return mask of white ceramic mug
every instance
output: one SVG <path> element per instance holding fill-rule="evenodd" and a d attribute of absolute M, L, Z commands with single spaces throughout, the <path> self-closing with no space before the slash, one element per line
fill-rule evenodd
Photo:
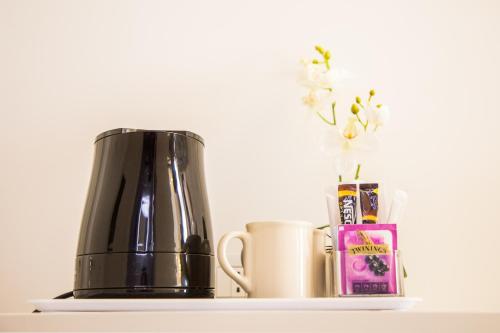
<path fill-rule="evenodd" d="M 246 231 L 236 231 L 225 234 L 221 239 L 218 246 L 218 258 L 221 268 L 247 292 L 249 297 L 262 298 L 314 297 L 313 262 L 313 228 L 311 223 L 300 221 L 267 221 L 265 222 L 251 222 L 246 225 Z M 229 263 L 226 254 L 227 245 L 232 238 L 239 238 L 243 243 L 243 253 L 242 258 L 244 271 L 244 275 L 239 275 Z"/>

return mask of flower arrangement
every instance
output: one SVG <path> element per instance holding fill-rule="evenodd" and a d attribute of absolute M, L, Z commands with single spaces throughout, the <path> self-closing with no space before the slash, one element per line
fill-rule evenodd
<path fill-rule="evenodd" d="M 307 93 L 302 99 L 303 103 L 328 126 L 333 130 L 329 132 L 327 140 L 328 148 L 333 150 L 333 154 L 336 162 L 336 168 L 339 174 L 339 182 L 343 177 L 359 179 L 361 166 L 360 159 L 363 153 L 374 150 L 378 145 L 377 131 L 389 121 L 389 107 L 374 102 L 376 94 L 375 90 L 370 90 L 366 99 L 356 96 L 350 108 L 348 116 L 344 126 L 338 125 L 336 92 L 338 88 L 338 84 L 344 76 L 342 72 L 332 65 L 332 57 L 330 51 L 320 46 L 315 46 L 315 50 L 320 56 L 311 60 L 302 60 L 299 75 L 299 83 L 307 89 Z"/>

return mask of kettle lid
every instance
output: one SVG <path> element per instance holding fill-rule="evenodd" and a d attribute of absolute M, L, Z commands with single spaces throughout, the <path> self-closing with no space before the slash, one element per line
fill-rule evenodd
<path fill-rule="evenodd" d="M 168 133 L 177 134 L 189 137 L 195 139 L 204 145 L 204 141 L 202 137 L 194 132 L 177 130 L 147 130 L 143 129 L 123 128 L 118 128 L 106 131 L 105 131 L 96 136 L 95 142 L 96 142 L 106 137 L 119 134 L 123 134 L 137 132 L 141 132 L 162 133 Z"/>

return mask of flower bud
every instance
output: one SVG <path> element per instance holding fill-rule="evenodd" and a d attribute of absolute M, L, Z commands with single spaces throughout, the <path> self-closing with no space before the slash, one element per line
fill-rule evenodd
<path fill-rule="evenodd" d="M 317 45 L 316 44 L 315 48 L 320 54 L 324 54 L 324 50 L 321 46 Z"/>
<path fill-rule="evenodd" d="M 319 64 L 319 60 L 317 59 L 313 59 L 312 62 L 314 64 Z"/>
<path fill-rule="evenodd" d="M 358 114 L 360 110 L 358 106 L 359 105 L 353 104 L 352 104 L 351 108 L 351 112 L 356 115 L 357 114 Z"/>
<path fill-rule="evenodd" d="M 384 105 L 380 104 L 377 104 L 376 107 L 378 108 L 380 108 Z"/>
<path fill-rule="evenodd" d="M 369 96 L 374 96 L 375 94 L 375 90 L 373 89 L 371 89 L 369 93 L 371 95 Z"/>
<path fill-rule="evenodd" d="M 330 51 L 327 50 L 324 54 L 324 58 L 328 60 L 329 60 L 331 56 Z"/>
<path fill-rule="evenodd" d="M 361 104 L 362 102 L 361 98 L 358 96 L 356 96 L 356 103 Z"/>

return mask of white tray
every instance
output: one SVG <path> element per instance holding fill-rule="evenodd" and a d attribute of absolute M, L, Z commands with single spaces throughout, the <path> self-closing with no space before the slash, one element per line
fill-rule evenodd
<path fill-rule="evenodd" d="M 271 310 L 305 311 L 336 310 L 405 310 L 413 307 L 421 298 L 407 297 L 353 297 L 351 298 L 319 298 L 297 299 L 282 299 L 278 298 L 270 299 L 225 298 L 211 299 L 41 299 L 28 301 L 38 310 L 44 312 L 80 312 L 115 311 L 248 311 Z"/>

